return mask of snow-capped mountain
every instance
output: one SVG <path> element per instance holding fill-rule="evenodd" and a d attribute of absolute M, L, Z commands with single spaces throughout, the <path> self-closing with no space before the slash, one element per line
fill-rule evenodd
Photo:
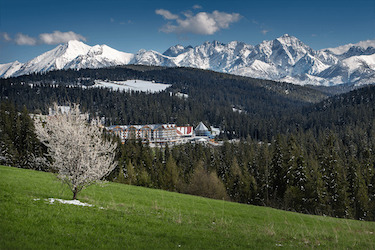
<path fill-rule="evenodd" d="M 355 44 L 349 44 L 341 46 L 334 48 L 328 48 L 324 50 L 327 51 L 328 51 L 336 55 L 342 55 L 346 53 L 350 50 L 354 48 L 355 50 L 358 49 L 359 49 L 363 51 L 367 50 L 368 48 L 373 49 L 375 48 L 375 40 L 369 40 L 365 41 L 362 41 Z"/>
<path fill-rule="evenodd" d="M 224 44 L 217 41 L 207 42 L 195 47 L 178 45 L 171 47 L 163 53 L 152 51 L 141 50 L 134 54 L 121 52 L 104 45 L 89 46 L 79 41 L 71 41 L 41 55 L 24 64 L 17 62 L 0 65 L 0 77 L 6 77 L 17 76 L 34 72 L 44 72 L 52 70 L 65 69 L 97 68 L 120 65 L 133 64 L 149 65 L 173 67 L 178 66 L 206 69 L 233 74 L 265 79 L 289 82 L 299 84 L 326 85 L 349 84 L 358 85 L 375 83 L 375 41 L 367 41 L 316 51 L 311 48 L 295 37 L 287 34 L 273 40 L 265 41 L 255 46 L 236 41 Z"/>
<path fill-rule="evenodd" d="M 4 78 L 7 78 L 13 76 L 15 72 L 17 72 L 23 65 L 23 64 L 17 61 L 14 62 L 5 64 L 1 64 L 0 67 L 0 76 Z"/>
<path fill-rule="evenodd" d="M 55 48 L 25 63 L 19 70 L 14 72 L 12 76 L 16 76 L 28 74 L 36 72 L 43 72 L 55 70 L 65 69 L 68 64 L 72 62 L 76 58 L 81 55 L 87 54 L 91 47 L 81 42 L 77 41 L 70 41 L 65 44 L 59 45 Z"/>
<path fill-rule="evenodd" d="M 135 56 L 130 53 L 126 53 L 118 51 L 106 45 L 95 45 L 89 49 L 86 53 L 79 55 L 72 60 L 72 61 L 65 65 L 65 68 L 75 69 L 88 68 L 99 68 L 112 66 L 129 64 Z"/>
<path fill-rule="evenodd" d="M 185 47 L 181 45 L 176 45 L 171 47 L 163 53 L 163 55 L 171 57 L 175 57 L 179 55 L 180 54 L 184 53 L 193 48 L 194 47 L 190 46 Z"/>
<path fill-rule="evenodd" d="M 67 69 L 96 68 L 106 67 L 120 65 L 129 64 L 134 56 L 133 54 L 121 52 L 104 45 L 97 45 L 92 47 L 83 43 L 83 42 L 72 40 L 65 44 L 59 45 L 55 48 L 23 64 L 17 63 L 0 65 L 0 77 L 6 77 L 23 75 L 36 72 L 37 73 L 45 72 L 54 70 Z M 10 65 L 7 71 L 2 72 L 6 67 L 6 65 Z"/>

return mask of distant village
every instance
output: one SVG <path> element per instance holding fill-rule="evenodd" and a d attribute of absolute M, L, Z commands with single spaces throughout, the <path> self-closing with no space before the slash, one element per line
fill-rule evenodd
<path fill-rule="evenodd" d="M 128 140 L 139 140 L 150 145 L 150 147 L 159 147 L 167 145 L 170 146 L 186 143 L 195 143 L 208 144 L 214 146 L 222 145 L 214 139 L 220 134 L 220 129 L 211 126 L 209 130 L 201 121 L 195 129 L 191 126 L 176 126 L 176 124 L 158 124 L 136 125 L 118 125 L 106 127 L 107 131 L 120 137 L 122 142 L 124 143 Z"/>

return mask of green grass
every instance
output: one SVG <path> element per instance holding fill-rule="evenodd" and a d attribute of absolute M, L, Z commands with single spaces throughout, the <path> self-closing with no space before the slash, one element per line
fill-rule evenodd
<path fill-rule="evenodd" d="M 198 249 L 215 249 L 244 248 L 265 249 L 282 247 L 287 248 L 311 248 L 320 247 L 332 249 L 352 248 L 375 249 L 375 223 L 306 215 L 267 208 L 208 199 L 163 191 L 112 183 L 107 183 L 90 187 L 81 192 L 78 197 L 80 201 L 94 204 L 96 207 L 83 207 L 58 203 L 50 204 L 43 199 L 52 198 L 71 199 L 72 195 L 70 191 L 59 183 L 53 174 L 0 166 L 0 249 L 70 249 L 113 248 L 170 249 L 179 248 Z"/>

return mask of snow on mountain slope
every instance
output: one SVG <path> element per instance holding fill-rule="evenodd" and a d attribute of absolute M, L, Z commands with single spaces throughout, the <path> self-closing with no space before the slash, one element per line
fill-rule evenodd
<path fill-rule="evenodd" d="M 365 70 L 370 70 L 375 71 L 375 54 L 371 55 L 354 56 L 347 59 L 343 60 L 343 64 L 347 66 L 350 73 L 360 69 Z"/>
<path fill-rule="evenodd" d="M 313 56 L 310 54 L 306 54 L 296 62 L 293 66 L 292 75 L 298 75 L 303 74 L 316 75 L 320 73 L 329 67 L 329 65 L 327 65 L 322 62 L 317 58 Z"/>
<path fill-rule="evenodd" d="M 350 78 L 350 82 L 353 83 L 357 86 L 367 84 L 374 84 L 375 82 L 375 54 L 371 55 L 354 56 L 347 59 L 343 60 L 343 64 L 347 67 L 348 75 Z"/>
<path fill-rule="evenodd" d="M 0 77 L 5 78 L 11 77 L 11 76 L 21 68 L 23 64 L 17 61 L 14 62 L 5 64 L 1 64 L 0 67 Z"/>
<path fill-rule="evenodd" d="M 137 52 L 137 53 L 134 57 L 132 63 L 141 65 L 158 66 L 162 66 L 173 67 L 180 66 L 175 64 L 174 59 L 173 57 L 169 57 L 152 50 L 148 51 L 144 50 L 141 50 Z"/>
<path fill-rule="evenodd" d="M 176 45 L 171 47 L 162 54 L 169 57 L 175 57 L 183 53 L 184 53 L 193 48 L 194 47 L 190 46 L 185 47 L 181 45 Z"/>
<path fill-rule="evenodd" d="M 207 42 L 190 50 L 189 51 L 179 55 L 176 62 L 179 66 L 192 67 L 204 69 L 211 69 L 216 70 L 220 67 L 219 65 L 223 62 L 219 61 L 221 52 L 225 49 L 223 44 L 216 41 L 211 43 Z"/>
<path fill-rule="evenodd" d="M 237 68 L 241 65 L 247 65 L 246 58 L 250 52 L 253 46 L 240 42 L 235 41 L 225 44 L 215 41 L 211 42 L 206 42 L 203 44 L 190 49 L 186 52 L 181 54 L 176 57 L 175 63 L 180 66 L 200 68 L 205 69 L 209 69 L 222 72 L 229 72 Z"/>
<path fill-rule="evenodd" d="M 112 66 L 129 64 L 134 57 L 133 54 L 121 52 L 109 47 L 106 45 L 95 45 L 89 49 L 89 50 L 86 54 L 80 55 L 73 59 L 70 63 L 66 64 L 65 68 L 77 69 L 84 68 L 99 68 Z"/>
<path fill-rule="evenodd" d="M 263 79 L 274 79 L 279 78 L 279 72 L 276 65 L 271 64 L 258 60 L 253 61 L 250 66 L 246 67 L 239 67 L 235 70 L 231 72 L 232 74 L 246 76 Z"/>
<path fill-rule="evenodd" d="M 274 59 L 283 60 L 282 56 L 286 57 L 288 62 L 284 62 L 290 65 L 294 65 L 298 60 L 307 54 L 312 54 L 313 50 L 295 37 L 286 34 L 281 37 L 278 38 L 273 41 L 273 49 L 272 47 L 273 52 L 272 55 Z"/>
<path fill-rule="evenodd" d="M 74 59 L 78 56 L 86 54 L 90 49 L 91 47 L 79 41 L 72 40 L 65 44 L 59 45 L 54 49 L 47 52 L 29 61 L 23 65 L 18 71 L 13 74 L 13 76 L 16 76 L 28 74 L 36 72 L 43 72 L 62 69 Z"/>
<path fill-rule="evenodd" d="M 315 52 L 315 57 L 319 59 L 322 62 L 327 65 L 334 65 L 338 63 L 339 61 L 338 57 L 333 55 L 329 52 L 320 50 Z"/>
<path fill-rule="evenodd" d="M 92 47 L 85 44 L 83 42 L 72 40 L 65 44 L 60 45 L 53 49 L 25 63 L 11 74 L 2 74 L 1 77 L 17 76 L 36 72 L 39 73 L 53 70 L 68 69 L 95 68 L 99 68 L 120 65 L 128 64 L 133 60 L 134 56 L 133 54 L 121 52 L 111 48 L 106 45 L 97 45 Z M 1 68 L 5 67 L 0 65 Z"/>
<path fill-rule="evenodd" d="M 89 46 L 81 42 L 71 41 L 41 55 L 22 65 L 18 62 L 0 65 L 0 77 L 16 76 L 36 72 L 44 72 L 59 69 L 66 69 L 97 68 L 120 65 L 135 64 L 174 67 L 192 67 L 258 78 L 289 82 L 302 85 L 309 84 L 315 85 L 360 84 L 375 84 L 375 68 L 374 64 L 375 48 L 375 40 L 371 40 L 318 51 L 314 50 L 295 37 L 286 34 L 273 40 L 265 41 L 255 46 L 236 41 L 226 44 L 216 41 L 204 43 L 195 47 L 178 45 L 171 47 L 162 54 L 152 50 L 140 50 L 135 54 L 121 52 L 104 45 Z"/>
<path fill-rule="evenodd" d="M 365 50 L 369 47 L 371 47 L 375 48 L 375 40 L 365 40 L 367 41 L 362 41 L 355 44 L 349 44 L 341 46 L 334 48 L 328 48 L 324 50 L 327 51 L 328 51 L 336 55 L 341 55 L 347 52 L 350 48 L 355 47 L 359 47 Z"/>
<path fill-rule="evenodd" d="M 318 76 L 325 79 L 329 79 L 330 85 L 346 83 L 349 83 L 357 86 L 367 84 L 375 84 L 375 54 L 373 55 L 355 56 L 345 59 L 321 72 Z"/>

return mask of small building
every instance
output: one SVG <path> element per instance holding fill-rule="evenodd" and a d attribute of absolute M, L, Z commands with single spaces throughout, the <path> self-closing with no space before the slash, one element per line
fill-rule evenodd
<path fill-rule="evenodd" d="M 177 132 L 176 128 L 177 128 L 175 124 L 151 124 L 147 125 L 137 125 L 111 126 L 106 129 L 111 133 L 118 135 L 124 143 L 127 140 L 140 140 L 146 143 L 156 143 L 160 144 L 171 143 L 175 142 L 177 138 Z"/>
<path fill-rule="evenodd" d="M 195 136 L 209 137 L 211 136 L 211 132 L 208 129 L 203 123 L 204 122 L 200 122 L 196 128 L 194 132 L 195 132 Z"/>
<path fill-rule="evenodd" d="M 194 131 L 192 126 L 183 126 L 181 127 L 177 127 L 177 135 L 181 137 L 192 137 Z"/>
<path fill-rule="evenodd" d="M 220 134 L 220 128 L 216 128 L 212 126 L 210 127 L 212 136 L 219 136 Z"/>

